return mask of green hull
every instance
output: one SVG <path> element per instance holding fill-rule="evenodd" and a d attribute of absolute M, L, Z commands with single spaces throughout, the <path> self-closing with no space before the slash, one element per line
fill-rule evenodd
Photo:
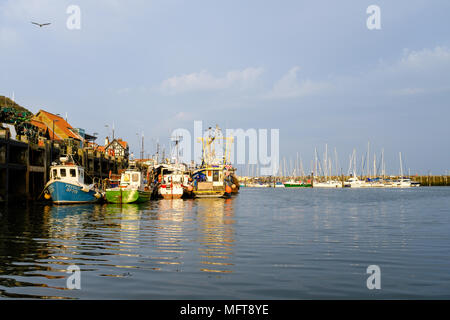
<path fill-rule="evenodd" d="M 116 189 L 106 189 L 106 200 L 111 203 L 140 203 L 149 201 L 151 196 L 151 191 L 132 190 L 122 189 L 114 188 Z"/>
<path fill-rule="evenodd" d="M 313 186 L 310 184 L 284 184 L 285 188 L 309 188 Z"/>

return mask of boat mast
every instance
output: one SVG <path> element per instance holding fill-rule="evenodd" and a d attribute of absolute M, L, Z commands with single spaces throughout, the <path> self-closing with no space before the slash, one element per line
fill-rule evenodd
<path fill-rule="evenodd" d="M 367 177 L 370 177 L 370 164 L 369 166 L 370 162 L 370 141 L 368 141 L 367 155 L 366 164 L 367 168 L 366 166 L 366 173 Z"/>
<path fill-rule="evenodd" d="M 324 169 L 325 181 L 329 180 L 328 179 L 328 150 L 327 145 L 326 143 L 324 164 Z"/>
<path fill-rule="evenodd" d="M 400 168 L 400 175 L 401 177 L 399 178 L 403 178 L 403 170 L 402 161 L 402 157 L 401 152 L 399 152 Z"/>

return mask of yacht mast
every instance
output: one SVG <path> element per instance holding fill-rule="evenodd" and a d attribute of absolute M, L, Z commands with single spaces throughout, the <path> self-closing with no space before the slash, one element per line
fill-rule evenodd
<path fill-rule="evenodd" d="M 401 152 L 399 152 L 400 168 L 400 173 L 401 177 L 399 178 L 403 178 L 403 170 L 402 161 L 402 157 Z"/>

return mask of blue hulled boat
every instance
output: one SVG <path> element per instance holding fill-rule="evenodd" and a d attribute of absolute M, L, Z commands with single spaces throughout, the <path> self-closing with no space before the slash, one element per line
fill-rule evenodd
<path fill-rule="evenodd" d="M 50 180 L 45 187 L 45 198 L 49 199 L 51 198 L 53 203 L 58 204 L 92 203 L 97 202 L 103 197 L 102 192 L 93 185 L 88 185 L 84 183 L 84 168 L 71 162 L 67 162 L 67 159 L 61 157 L 62 164 L 51 166 L 50 173 Z"/>

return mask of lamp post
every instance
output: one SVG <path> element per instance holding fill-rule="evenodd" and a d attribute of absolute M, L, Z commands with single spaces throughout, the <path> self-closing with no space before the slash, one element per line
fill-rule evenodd
<path fill-rule="evenodd" d="M 54 127 L 54 123 L 60 120 L 56 119 L 53 119 L 55 120 L 52 120 L 52 137 L 51 150 L 50 163 L 54 162 L 53 161 L 54 142 L 55 134 Z M 60 114 L 56 114 L 56 116 L 60 116 Z"/>

